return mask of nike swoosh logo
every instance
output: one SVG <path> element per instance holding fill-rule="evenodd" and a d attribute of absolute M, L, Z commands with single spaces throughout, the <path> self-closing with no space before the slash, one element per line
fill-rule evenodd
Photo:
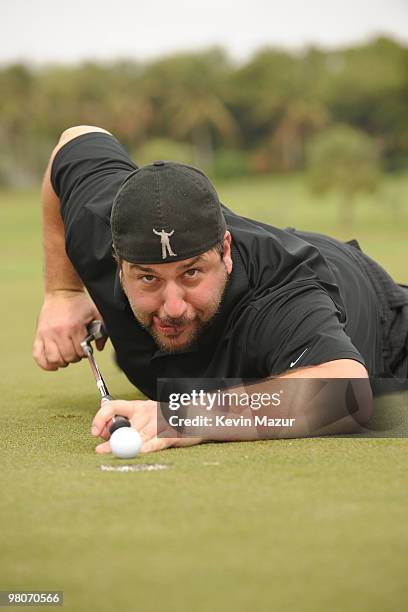
<path fill-rule="evenodd" d="M 306 348 L 297 359 L 290 364 L 291 369 L 302 357 L 308 349 L 309 348 Z"/>

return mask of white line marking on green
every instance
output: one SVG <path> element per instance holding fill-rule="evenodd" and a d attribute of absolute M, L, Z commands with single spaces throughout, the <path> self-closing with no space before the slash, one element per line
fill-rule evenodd
<path fill-rule="evenodd" d="M 130 472 L 153 471 L 167 469 L 169 466 L 165 464 L 133 464 L 131 465 L 114 466 L 106 465 L 101 465 L 101 470 L 109 472 Z"/>

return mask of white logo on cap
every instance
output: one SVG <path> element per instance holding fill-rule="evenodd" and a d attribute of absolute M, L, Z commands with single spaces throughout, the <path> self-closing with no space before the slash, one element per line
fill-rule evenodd
<path fill-rule="evenodd" d="M 174 230 L 173 230 L 169 233 L 165 232 L 163 229 L 159 232 L 154 229 L 153 228 L 153 233 L 161 237 L 162 257 L 164 259 L 166 259 L 167 255 L 166 250 L 167 248 L 168 255 L 171 256 L 176 256 L 176 253 L 173 252 L 170 245 L 169 237 L 173 235 L 174 234 Z"/>

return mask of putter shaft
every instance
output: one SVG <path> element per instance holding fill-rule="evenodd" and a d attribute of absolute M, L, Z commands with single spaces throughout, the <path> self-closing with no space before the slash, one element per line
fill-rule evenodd
<path fill-rule="evenodd" d="M 92 347 L 88 344 L 82 343 L 84 344 L 82 347 L 86 354 L 92 370 L 96 383 L 98 389 L 100 393 L 102 399 L 113 399 L 110 395 L 105 382 L 93 355 L 93 351 Z"/>
<path fill-rule="evenodd" d="M 106 332 L 101 321 L 92 321 L 87 327 L 88 335 L 82 343 L 81 341 L 81 346 L 85 353 L 91 366 L 92 372 L 93 372 L 97 387 L 101 396 L 102 402 L 111 400 L 113 399 L 109 392 L 95 359 L 91 342 L 94 340 L 102 338 L 106 336 Z M 109 429 L 111 434 L 117 429 L 121 427 L 130 427 L 130 423 L 127 418 L 116 414 L 112 419 L 112 423 Z"/>

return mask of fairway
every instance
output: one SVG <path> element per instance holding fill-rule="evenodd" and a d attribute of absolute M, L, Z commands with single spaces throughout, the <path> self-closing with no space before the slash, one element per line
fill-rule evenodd
<path fill-rule="evenodd" d="M 405 610 L 408 593 L 406 576 L 408 541 L 406 509 L 408 505 L 408 438 L 384 439 L 358 437 L 209 444 L 183 449 L 172 449 L 126 461 L 95 455 L 89 426 L 98 406 L 98 395 L 86 361 L 55 373 L 42 372 L 30 358 L 37 314 L 42 302 L 41 234 L 39 192 L 4 192 L 0 192 L 1 306 L 2 333 L 0 373 L 1 409 L 0 521 L 1 533 L 0 590 L 64 590 L 64 609 L 70 612 L 123 610 L 158 611 L 256 610 L 377 612 Z M 408 178 L 386 179 L 385 192 L 394 194 L 389 208 L 382 206 L 378 196 L 365 197 L 356 211 L 355 226 L 349 233 L 336 227 L 337 204 L 334 198 L 320 202 L 310 201 L 300 176 L 293 179 L 253 179 L 220 185 L 222 202 L 239 213 L 284 227 L 327 232 L 342 239 L 357 238 L 365 251 L 384 265 L 397 281 L 407 283 Z M 128 399 L 140 397 L 114 364 L 110 348 L 96 355 L 112 396 Z M 112 472 L 109 467 L 150 463 L 167 466 L 156 471 Z M 394 416 L 408 410 L 408 393 L 389 404 Z"/>

